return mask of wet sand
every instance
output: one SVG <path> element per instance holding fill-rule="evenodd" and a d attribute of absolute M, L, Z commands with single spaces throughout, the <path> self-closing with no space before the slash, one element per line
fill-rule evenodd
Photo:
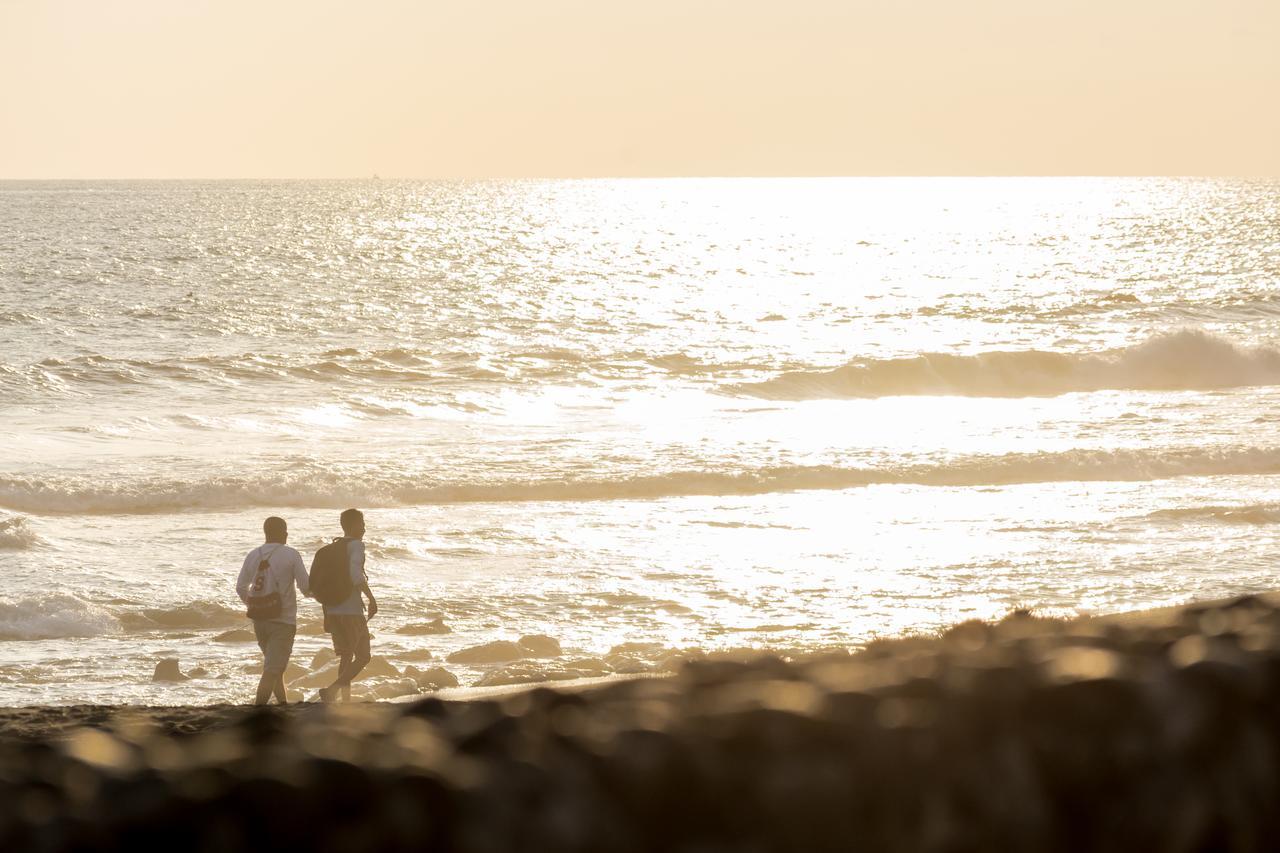
<path fill-rule="evenodd" d="M 20 708 L 0 710 L 0 846 L 15 850 L 105 850 L 156 842 L 178 850 L 284 849 L 495 851 L 823 850 L 1263 850 L 1280 839 L 1280 596 L 1268 595 L 1066 622 L 1016 614 L 996 624 L 963 623 L 940 635 L 877 642 L 860 652 L 805 660 L 695 661 L 670 677 L 452 691 L 412 702 L 276 708 Z"/>

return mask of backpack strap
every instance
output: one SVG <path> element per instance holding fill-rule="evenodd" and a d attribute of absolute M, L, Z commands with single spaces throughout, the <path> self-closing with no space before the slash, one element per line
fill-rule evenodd
<path fill-rule="evenodd" d="M 269 572 L 270 567 L 269 562 L 271 557 L 282 547 L 280 543 L 264 543 L 264 546 L 259 546 L 259 566 L 258 571 L 266 574 L 270 580 L 270 576 Z M 271 552 L 264 554 L 262 550 L 266 544 L 274 544 L 277 546 Z M 264 571 L 262 567 L 263 562 L 269 563 Z"/>

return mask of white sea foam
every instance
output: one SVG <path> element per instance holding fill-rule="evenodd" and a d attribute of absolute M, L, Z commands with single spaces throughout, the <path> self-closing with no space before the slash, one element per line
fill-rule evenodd
<path fill-rule="evenodd" d="M 483 502 L 600 501 L 692 496 L 751 495 L 804 490 L 834 490 L 884 484 L 965 487 L 1076 481 L 1149 481 L 1182 476 L 1271 475 L 1280 473 L 1280 447 L 1197 448 L 1081 450 L 965 456 L 943 462 L 902 462 L 881 467 L 778 465 L 738 471 L 680 471 L 662 474 L 597 478 L 430 483 L 406 477 L 346 475 L 314 468 L 263 475 L 186 480 L 152 478 L 108 484 L 76 478 L 48 479 L 0 478 L 0 505 L 24 512 L 86 514 L 130 514 L 255 507 L 337 508 L 349 506 L 382 507 Z"/>
<path fill-rule="evenodd" d="M 197 601 L 186 604 L 163 607 L 124 610 L 118 614 L 118 620 L 125 629 L 132 631 L 143 631 L 189 629 L 211 629 L 243 626 L 247 624 L 244 613 L 215 601 Z"/>
<path fill-rule="evenodd" d="M 40 545 L 43 541 L 31 527 L 27 518 L 20 516 L 11 516 L 9 517 L 0 517 L 0 550 L 26 550 Z"/>
<path fill-rule="evenodd" d="M 1054 396 L 1067 393 L 1106 390 L 1203 390 L 1280 384 L 1280 350 L 1272 347 L 1243 347 L 1199 330 L 1184 330 L 1158 336 L 1136 345 L 1093 353 L 1075 353 L 1033 350 L 984 352 L 972 355 L 928 353 L 909 358 L 860 359 L 838 369 L 792 371 L 764 381 L 733 386 L 740 393 L 765 399 L 788 400 L 835 398 L 865 398 L 914 395 L 1012 397 Z"/>
<path fill-rule="evenodd" d="M 68 594 L 56 593 L 30 596 L 17 599 L 0 599 L 0 640 L 27 640 L 98 636 L 119 629 L 119 622 L 107 609 Z"/>

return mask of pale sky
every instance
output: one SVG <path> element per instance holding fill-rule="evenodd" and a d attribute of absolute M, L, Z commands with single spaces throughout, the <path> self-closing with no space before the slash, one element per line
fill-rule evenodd
<path fill-rule="evenodd" d="M 0 178 L 456 177 L 686 175 L 1087 174 L 1280 175 L 1280 0 L 636 0 L 85 0 L 0 0 Z"/>

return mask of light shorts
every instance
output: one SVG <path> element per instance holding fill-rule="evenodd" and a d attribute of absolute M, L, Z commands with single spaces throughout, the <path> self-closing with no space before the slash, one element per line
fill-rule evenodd
<path fill-rule="evenodd" d="M 355 658 L 368 658 L 370 654 L 370 638 L 366 618 L 362 615 L 325 614 L 325 627 L 332 637 L 333 651 L 340 656 L 351 656 Z"/>
<path fill-rule="evenodd" d="M 296 631 L 296 625 L 268 620 L 254 620 L 254 629 L 258 644 L 264 656 L 264 672 L 283 673 L 287 666 L 292 652 Z"/>

